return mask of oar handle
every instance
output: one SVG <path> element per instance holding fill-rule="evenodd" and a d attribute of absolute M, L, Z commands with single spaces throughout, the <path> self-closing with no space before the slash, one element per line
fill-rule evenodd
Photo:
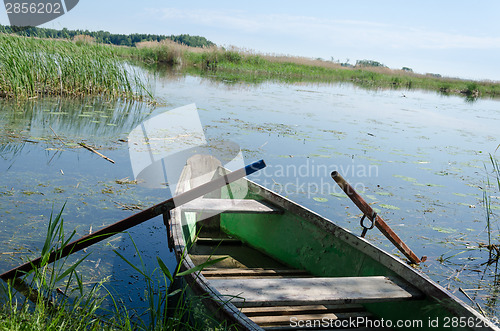
<path fill-rule="evenodd" d="M 374 212 L 372 208 L 355 190 L 337 171 L 332 171 L 331 176 L 339 186 L 363 213 L 367 217 L 374 222 L 376 227 L 413 263 L 417 264 L 423 261 L 416 256 L 416 255 L 399 237 L 386 223 L 377 213 L 375 219 L 373 219 Z"/>
<path fill-rule="evenodd" d="M 228 174 L 196 187 L 177 196 L 164 201 L 158 204 L 108 226 L 74 241 L 68 244 L 64 247 L 58 250 L 51 252 L 48 261 L 50 263 L 83 249 L 110 237 L 115 234 L 126 230 L 173 209 L 244 177 L 264 168 L 266 165 L 264 161 L 260 160 Z M 26 273 L 40 266 L 41 260 L 41 256 L 2 274 L 0 276 L 4 281 L 15 278 L 17 273 L 22 272 Z"/>

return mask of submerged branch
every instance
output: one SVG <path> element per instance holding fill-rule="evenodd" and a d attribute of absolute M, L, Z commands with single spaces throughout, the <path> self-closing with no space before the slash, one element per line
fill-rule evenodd
<path fill-rule="evenodd" d="M 91 152 L 92 152 L 98 155 L 108 161 L 114 164 L 115 162 L 115 161 L 109 158 L 97 151 L 91 147 L 82 142 L 78 144 Z"/>

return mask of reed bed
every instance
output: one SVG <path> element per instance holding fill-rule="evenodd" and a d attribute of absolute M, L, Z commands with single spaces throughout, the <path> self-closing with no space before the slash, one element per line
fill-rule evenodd
<path fill-rule="evenodd" d="M 386 67 L 354 66 L 326 60 L 276 54 L 263 54 L 251 50 L 233 47 L 226 48 L 213 46 L 208 48 L 198 48 L 182 45 L 169 41 L 140 43 L 136 49 L 131 48 L 126 51 L 129 57 L 145 62 L 172 65 L 181 65 L 189 70 L 197 69 L 210 72 L 209 76 L 216 79 L 251 82 L 261 82 L 267 80 L 274 80 L 290 82 L 300 81 L 317 82 L 348 82 L 367 88 L 416 89 L 433 90 L 445 94 L 452 94 L 461 95 L 472 101 L 479 97 L 500 97 L 500 83 L 491 81 L 474 81 L 448 77 L 442 77 L 436 74 L 420 74 L 400 69 L 391 69 Z"/>
<path fill-rule="evenodd" d="M 59 40 L 45 40 L 12 35 L 0 34 L 0 97 L 9 98 L 31 98 L 46 95 L 69 97 L 94 96 L 98 95 L 103 96 L 136 98 L 140 95 L 148 94 L 144 84 L 139 77 L 129 70 L 116 54 L 115 48 L 94 43 L 90 40 L 79 40 L 75 42 Z"/>
<path fill-rule="evenodd" d="M 480 97 L 500 97 L 500 83 L 491 81 L 475 81 L 444 77 L 434 74 L 419 74 L 406 70 L 398 70 L 385 67 L 353 66 L 326 60 L 275 54 L 263 54 L 250 50 L 233 47 L 226 48 L 214 46 L 202 48 L 183 45 L 170 40 L 144 42 L 138 43 L 136 47 L 125 47 L 97 44 L 90 38 L 75 36 L 74 41 L 58 40 L 46 40 L 0 34 L 0 97 L 9 98 L 28 98 L 44 95 L 79 96 L 88 95 L 125 96 L 133 99 L 143 95 L 151 96 L 138 74 L 130 71 L 123 60 L 132 60 L 148 64 L 180 67 L 204 76 L 209 70 L 209 76 L 213 79 L 252 82 L 271 80 L 290 82 L 302 81 L 311 82 L 348 82 L 368 88 L 416 89 L 433 90 L 445 94 L 454 94 L 461 95 L 472 101 Z"/>
<path fill-rule="evenodd" d="M 495 274 L 498 274 L 498 264 L 500 260 L 500 244 L 498 241 L 500 238 L 498 223 L 495 230 L 494 225 L 498 220 L 498 216 L 493 210 L 492 199 L 497 199 L 500 192 L 500 162 L 493 154 L 489 155 L 492 168 L 491 173 L 485 165 L 485 169 L 487 173 L 487 178 L 483 192 L 483 203 L 485 208 L 486 220 L 486 230 L 488 237 L 488 244 L 484 245 L 489 251 L 489 258 L 486 264 L 488 265 L 495 264 Z M 496 149 L 500 148 L 500 144 Z"/>
<path fill-rule="evenodd" d="M 0 330 L 189 330 L 207 329 L 206 325 L 212 325 L 213 329 L 222 330 L 231 328 L 217 322 L 211 317 L 197 312 L 196 306 L 202 303 L 203 297 L 186 298 L 186 286 L 167 292 L 167 287 L 174 283 L 174 278 L 198 271 L 221 260 L 217 259 L 209 261 L 195 268 L 181 272 L 179 265 L 172 274 L 163 261 L 157 256 L 158 267 L 151 272 L 147 270 L 137 246 L 132 241 L 139 264 L 129 261 L 115 249 L 114 252 L 130 266 L 130 271 L 142 278 L 144 286 L 142 300 L 145 304 L 143 311 L 129 310 L 125 304 L 126 300 L 117 296 L 113 296 L 106 278 L 89 285 L 78 268 L 89 258 L 90 253 L 76 259 L 67 257 L 50 264 L 48 262 L 50 252 L 64 248 L 75 236 L 75 230 L 68 237 L 65 233 L 63 225 L 63 207 L 57 215 L 51 215 L 44 245 L 41 251 L 42 262 L 40 267 L 6 284 L 0 281 Z M 190 323 L 194 314 L 201 318 L 202 325 Z"/>

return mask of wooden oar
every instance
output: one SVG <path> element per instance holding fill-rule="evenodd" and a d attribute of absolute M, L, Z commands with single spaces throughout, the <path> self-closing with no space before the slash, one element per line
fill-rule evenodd
<path fill-rule="evenodd" d="M 83 237 L 70 243 L 61 249 L 51 252 L 48 263 L 51 263 L 103 240 L 113 235 L 124 231 L 134 226 L 142 223 L 152 218 L 165 213 L 177 207 L 202 196 L 259 170 L 266 166 L 262 159 L 245 167 L 215 179 L 183 193 L 142 211 L 93 233 Z M 41 257 L 39 257 L 0 275 L 0 278 L 6 281 L 28 272 L 41 265 Z"/>
<path fill-rule="evenodd" d="M 332 171 L 331 176 L 337 183 L 340 187 L 364 214 L 365 216 L 369 218 L 382 233 L 405 255 L 411 262 L 417 264 L 426 260 L 425 256 L 420 259 L 415 254 L 398 236 L 385 222 L 378 214 L 373 220 L 374 212 L 372 208 L 354 189 L 337 171 Z"/>

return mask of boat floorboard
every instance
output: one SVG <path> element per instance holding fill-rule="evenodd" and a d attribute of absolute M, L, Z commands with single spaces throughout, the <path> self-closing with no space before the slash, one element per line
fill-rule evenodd
<path fill-rule="evenodd" d="M 213 279 L 210 283 L 223 295 L 230 299 L 232 303 L 238 307 L 250 307 L 284 305 L 327 304 L 360 303 L 368 303 L 419 299 L 423 295 L 417 290 L 404 284 L 400 284 L 396 279 L 383 276 L 371 276 L 369 277 L 330 277 L 261 279 L 235 278 L 231 279 L 227 278 Z"/>
<path fill-rule="evenodd" d="M 261 293 L 268 293 L 267 285 L 262 285 L 266 282 L 278 282 L 280 287 L 295 279 L 300 282 L 302 278 L 306 282 L 317 279 L 306 271 L 290 267 L 253 248 L 246 245 L 237 239 L 229 238 L 223 233 L 213 237 L 213 234 L 201 233 L 203 237 L 198 239 L 189 251 L 191 260 L 197 265 L 205 262 L 210 259 L 225 257 L 227 258 L 202 270 L 203 274 L 220 293 L 230 295 L 234 292 L 250 285 L 256 287 L 258 294 L 258 289 L 267 289 Z M 366 320 L 376 320 L 374 316 L 366 310 L 362 304 L 354 303 L 348 303 L 336 304 L 320 302 L 311 299 L 308 303 L 298 302 L 268 302 L 263 305 L 258 299 L 254 304 L 240 304 L 232 299 L 242 312 L 261 327 L 267 330 L 298 330 L 293 321 L 301 321 L 311 323 L 322 321 L 348 321 L 362 317 Z M 338 329 L 324 324 L 318 327 L 306 328 L 310 330 L 321 330 Z M 228 291 L 224 291 L 224 284 L 229 284 L 237 285 Z M 300 289 L 303 294 L 311 290 Z M 362 324 L 361 326 L 355 330 L 363 330 Z M 282 292 L 281 288 L 278 292 Z"/>
<path fill-rule="evenodd" d="M 199 243 L 194 244 L 189 253 L 194 264 L 198 265 L 210 259 L 214 259 L 222 257 L 226 257 L 226 259 L 211 266 L 213 267 L 220 268 L 253 268 L 276 269 L 290 269 L 289 267 L 279 262 L 265 254 L 246 245 L 231 242 L 223 245 Z"/>

